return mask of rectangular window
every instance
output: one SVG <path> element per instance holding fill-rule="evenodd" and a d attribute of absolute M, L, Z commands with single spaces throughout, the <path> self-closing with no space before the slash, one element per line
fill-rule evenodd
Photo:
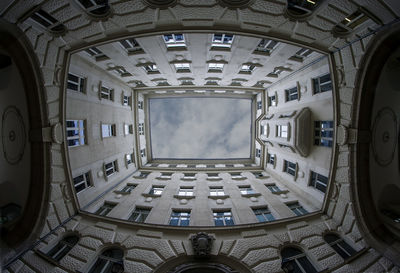
<path fill-rule="evenodd" d="M 162 195 L 162 194 L 164 187 L 165 186 L 154 186 L 150 189 L 149 194 L 152 195 Z"/>
<path fill-rule="evenodd" d="M 243 64 L 241 68 L 240 73 L 251 73 L 255 70 L 256 66 L 257 65 L 251 64 Z"/>
<path fill-rule="evenodd" d="M 118 171 L 117 164 L 117 160 L 107 163 L 104 164 L 104 170 L 106 177 L 109 177 Z"/>
<path fill-rule="evenodd" d="M 73 178 L 74 186 L 76 193 L 78 193 L 91 186 L 92 186 L 91 177 L 90 172 L 87 172 L 85 173 Z"/>
<path fill-rule="evenodd" d="M 222 63 L 209 63 L 208 66 L 209 73 L 211 70 L 211 72 L 215 72 L 216 71 L 221 72 L 223 70 L 224 64 Z"/>
<path fill-rule="evenodd" d="M 41 9 L 39 9 L 31 15 L 31 19 L 32 19 L 39 24 L 50 31 L 54 32 L 58 32 L 63 31 L 61 30 L 66 28 L 56 19 L 48 13 Z"/>
<path fill-rule="evenodd" d="M 194 180 L 196 179 L 195 176 L 197 174 L 193 173 L 184 173 L 184 177 L 181 179 L 186 180 Z"/>
<path fill-rule="evenodd" d="M 159 178 L 164 179 L 171 179 L 173 173 L 169 172 L 162 172 L 159 177 Z"/>
<path fill-rule="evenodd" d="M 125 124 L 124 125 L 124 133 L 125 135 L 132 134 L 133 134 L 133 125 Z"/>
<path fill-rule="evenodd" d="M 126 164 L 128 165 L 133 164 L 134 153 L 133 155 L 133 153 L 131 154 L 127 154 L 125 155 L 126 159 Z"/>
<path fill-rule="evenodd" d="M 125 77 L 132 76 L 132 74 L 127 71 L 124 67 L 120 66 L 116 67 L 114 67 L 112 71 L 113 71 L 118 75 L 121 77 Z"/>
<path fill-rule="evenodd" d="M 271 95 L 273 96 L 268 96 L 268 106 L 276 106 L 276 99 L 275 95 Z"/>
<path fill-rule="evenodd" d="M 144 123 L 139 123 L 138 126 L 139 135 L 144 135 Z"/>
<path fill-rule="evenodd" d="M 66 123 L 67 134 L 67 138 L 68 146 L 71 147 L 84 145 L 86 144 L 85 139 L 85 124 L 84 120 L 67 120 Z"/>
<path fill-rule="evenodd" d="M 108 87 L 102 85 L 101 88 L 100 92 L 101 99 L 105 99 L 113 101 L 114 99 L 114 90 Z"/>
<path fill-rule="evenodd" d="M 141 157 L 145 157 L 146 155 L 146 153 L 145 149 L 141 149 L 140 151 Z"/>
<path fill-rule="evenodd" d="M 328 147 L 332 147 L 333 143 L 333 121 L 315 121 L 314 124 L 314 144 L 320 146 Z"/>
<path fill-rule="evenodd" d="M 83 50 L 89 55 L 95 59 L 96 61 L 101 60 L 108 58 L 104 53 L 97 48 L 96 47 L 93 47 Z"/>
<path fill-rule="evenodd" d="M 147 172 L 141 171 L 139 175 L 138 176 L 138 177 L 143 178 L 147 178 L 147 177 L 150 173 L 151 172 Z"/>
<path fill-rule="evenodd" d="M 190 63 L 175 63 L 174 66 L 175 66 L 176 72 L 190 72 Z"/>
<path fill-rule="evenodd" d="M 253 175 L 257 178 L 262 178 L 266 176 L 261 172 L 252 172 Z"/>
<path fill-rule="evenodd" d="M 143 109 L 143 101 L 138 101 L 138 109 Z"/>
<path fill-rule="evenodd" d="M 257 110 L 263 109 L 262 108 L 262 101 L 257 101 Z"/>
<path fill-rule="evenodd" d="M 128 221 L 143 223 L 144 223 L 151 210 L 150 208 L 140 208 L 136 207 L 134 211 L 128 219 Z"/>
<path fill-rule="evenodd" d="M 219 187 L 210 187 L 210 196 L 223 196 L 225 195 L 224 190 L 222 186 L 217 186 Z"/>
<path fill-rule="evenodd" d="M 227 48 L 227 49 L 231 48 L 232 43 L 233 41 L 234 35 L 228 34 L 213 34 L 212 43 L 212 47 L 219 48 Z"/>
<path fill-rule="evenodd" d="M 120 43 L 128 53 L 132 53 L 140 51 L 142 51 L 142 49 L 139 44 L 134 38 L 129 38 L 131 39 L 121 40 Z"/>
<path fill-rule="evenodd" d="M 227 211 L 213 211 L 213 217 L 215 225 L 216 226 L 230 226 L 234 225 L 234 222 L 232 214 L 230 210 L 225 210 Z"/>
<path fill-rule="evenodd" d="M 239 186 L 240 193 L 243 195 L 253 194 L 256 192 L 250 187 L 252 186 L 247 185 L 245 186 Z"/>
<path fill-rule="evenodd" d="M 274 165 L 275 165 L 275 154 L 273 154 L 267 153 L 267 163 Z"/>
<path fill-rule="evenodd" d="M 142 68 L 148 73 L 150 73 L 159 72 L 157 66 L 154 64 L 149 64 L 147 65 L 143 65 Z"/>
<path fill-rule="evenodd" d="M 180 187 L 179 190 L 178 195 L 181 196 L 192 196 L 194 195 L 194 191 L 193 187 Z"/>
<path fill-rule="evenodd" d="M 277 125 L 276 127 L 277 133 L 277 137 L 286 138 L 288 137 L 288 126 L 286 125 Z"/>
<path fill-rule="evenodd" d="M 256 53 L 259 52 L 266 53 L 269 55 L 277 45 L 278 43 L 278 42 L 273 40 L 267 39 L 262 39 L 259 43 L 255 51 Z"/>
<path fill-rule="evenodd" d="M 241 174 L 240 172 L 233 172 L 231 173 L 230 174 L 232 179 L 243 179 L 244 178 Z"/>
<path fill-rule="evenodd" d="M 163 35 L 164 41 L 167 47 L 167 48 L 178 47 L 185 47 L 186 45 L 185 41 L 184 36 L 183 34 L 178 34 L 174 33 L 176 34 L 171 34 Z"/>
<path fill-rule="evenodd" d="M 259 158 L 261 157 L 261 149 L 256 149 L 256 151 L 255 156 Z"/>
<path fill-rule="evenodd" d="M 284 160 L 284 169 L 283 171 L 293 176 L 297 175 L 296 174 L 296 164 L 286 160 Z"/>
<path fill-rule="evenodd" d="M 294 100 L 298 100 L 298 91 L 297 86 L 289 89 L 287 89 L 285 91 L 285 97 L 287 102 L 290 101 Z"/>
<path fill-rule="evenodd" d="M 105 202 L 95 213 L 95 214 L 103 216 L 106 216 L 116 205 L 116 204 Z"/>
<path fill-rule="evenodd" d="M 129 106 L 131 105 L 131 101 L 132 97 L 127 95 L 123 95 L 122 105 L 123 104 L 125 106 Z"/>
<path fill-rule="evenodd" d="M 282 190 L 277 186 L 275 185 L 277 184 L 270 184 L 265 186 L 273 193 L 281 192 Z"/>
<path fill-rule="evenodd" d="M 189 226 L 190 218 L 190 211 L 177 211 L 173 210 L 170 218 L 169 225 L 174 226 Z"/>
<path fill-rule="evenodd" d="M 324 193 L 326 192 L 328 181 L 328 177 L 322 175 L 318 173 L 311 171 L 311 174 L 310 181 L 309 185 L 315 188 Z"/>
<path fill-rule="evenodd" d="M 306 48 L 302 48 L 296 52 L 294 56 L 291 57 L 302 61 L 307 57 L 313 52 L 311 49 Z"/>
<path fill-rule="evenodd" d="M 125 187 L 120 190 L 120 192 L 130 193 L 134 188 L 135 190 L 136 185 L 131 184 L 127 184 Z"/>
<path fill-rule="evenodd" d="M 357 11 L 348 16 L 341 21 L 340 24 L 351 30 L 356 28 L 356 27 L 360 25 L 369 19 L 369 17 L 367 16 L 359 10 L 357 10 Z"/>
<path fill-rule="evenodd" d="M 265 208 L 253 208 L 253 211 L 257 218 L 259 222 L 265 222 L 274 221 L 275 219 L 271 212 L 269 211 L 268 207 L 263 207 Z"/>
<path fill-rule="evenodd" d="M 308 211 L 301 206 L 298 202 L 294 202 L 296 203 L 287 204 L 288 207 L 298 216 L 304 215 L 309 213 L 308 212 Z"/>
<path fill-rule="evenodd" d="M 114 124 L 101 124 L 102 130 L 102 137 L 105 138 L 113 136 L 116 136 L 116 125 Z"/>
<path fill-rule="evenodd" d="M 332 85 L 331 78 L 330 74 L 326 74 L 317 78 L 312 79 L 313 83 L 313 88 L 314 94 L 330 91 L 332 91 Z"/>
<path fill-rule="evenodd" d="M 85 85 L 85 78 L 75 75 L 71 73 L 68 73 L 67 88 L 69 90 L 77 91 L 78 92 L 85 93 L 85 89 L 84 91 Z"/>

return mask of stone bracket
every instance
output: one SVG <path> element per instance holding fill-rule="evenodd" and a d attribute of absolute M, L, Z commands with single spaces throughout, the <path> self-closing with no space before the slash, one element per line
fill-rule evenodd
<path fill-rule="evenodd" d="M 48 127 L 40 128 L 31 130 L 29 133 L 30 141 L 35 142 L 50 142 L 58 144 L 62 144 L 63 142 L 63 132 L 61 123 L 57 123 L 50 127 Z"/>

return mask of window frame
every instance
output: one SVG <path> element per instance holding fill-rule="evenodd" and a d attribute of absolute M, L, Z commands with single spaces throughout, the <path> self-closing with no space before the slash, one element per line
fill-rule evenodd
<path fill-rule="evenodd" d="M 305 215 L 310 213 L 297 201 L 296 202 L 286 203 L 287 207 L 295 214 L 297 215 L 295 216 L 300 216 Z"/>
<path fill-rule="evenodd" d="M 314 144 L 315 146 L 319 146 L 331 148 L 333 145 L 334 131 L 334 127 L 335 125 L 333 121 L 319 121 L 315 120 L 314 123 Z M 331 132 L 331 137 L 327 136 L 323 136 L 324 133 L 328 133 Z M 328 127 L 323 127 L 325 123 Z"/>
<path fill-rule="evenodd" d="M 309 186 L 314 188 L 318 190 L 323 193 L 327 193 L 326 192 L 329 182 L 329 178 L 316 172 L 312 171 L 310 171 L 310 173 Z M 326 184 L 323 183 L 325 182 L 318 179 L 321 177 L 324 179 L 326 179 Z M 325 190 L 321 190 L 318 186 L 320 183 L 324 189 Z"/>
<path fill-rule="evenodd" d="M 313 95 L 318 94 L 319 94 L 331 91 L 331 92 L 333 91 L 333 87 L 332 80 L 330 73 L 326 73 L 315 78 L 312 78 Z M 329 76 L 329 80 L 321 83 L 321 78 L 325 77 L 328 76 Z M 326 85 L 331 87 L 330 88 L 326 90 L 322 91 L 322 88 L 320 88 Z"/>
<path fill-rule="evenodd" d="M 80 239 L 78 235 L 72 234 L 64 236 L 61 240 L 60 240 L 51 248 L 45 253 L 46 256 L 52 260 L 56 261 L 57 263 L 63 259 L 72 249 L 78 243 Z M 77 241 L 75 242 L 68 242 L 68 238 L 72 238 Z M 51 252 L 56 252 L 54 253 Z"/>
<path fill-rule="evenodd" d="M 102 139 L 113 137 L 117 136 L 116 135 L 116 124 L 101 123 L 101 131 Z M 108 134 L 103 134 L 106 133 Z"/>
<path fill-rule="evenodd" d="M 284 159 L 283 169 L 283 173 L 284 172 L 295 177 L 297 176 L 298 167 L 297 163 L 294 163 L 290 161 Z"/>
<path fill-rule="evenodd" d="M 225 209 L 227 210 L 213 210 L 213 217 L 214 225 L 217 226 L 231 226 L 235 225 L 234 220 L 234 218 L 231 210 L 229 209 Z M 217 220 L 220 224 L 222 220 L 222 225 L 218 224 L 217 225 Z M 227 214 L 229 215 L 226 215 Z"/>
<path fill-rule="evenodd" d="M 254 213 L 256 217 L 259 222 L 268 222 L 275 221 L 276 219 L 271 212 L 268 207 L 269 206 L 264 206 L 266 207 L 262 207 L 252 208 L 253 212 Z"/>
<path fill-rule="evenodd" d="M 235 36 L 234 34 L 220 33 L 214 33 L 211 40 L 211 49 L 217 49 L 215 48 L 222 49 L 230 49 L 232 46 Z M 221 39 L 219 40 L 215 39 L 215 35 L 221 35 Z M 231 36 L 231 38 L 226 41 L 225 42 L 225 37 L 227 36 Z"/>
<path fill-rule="evenodd" d="M 133 222 L 141 223 L 145 223 L 146 220 L 152 209 L 153 208 L 145 207 L 135 207 L 134 211 L 133 211 L 127 220 Z M 139 220 L 140 218 L 140 222 Z"/>
<path fill-rule="evenodd" d="M 102 203 L 104 204 L 98 208 L 94 214 L 101 216 L 106 216 L 115 208 L 117 204 L 109 202 L 105 201 L 107 202 Z"/>
<path fill-rule="evenodd" d="M 74 187 L 76 194 L 78 194 L 83 191 L 87 189 L 88 188 L 93 186 L 93 181 L 91 171 L 87 171 L 89 172 L 86 172 L 73 178 Z M 75 180 L 76 179 L 80 177 L 84 178 L 80 181 L 76 183 Z M 77 189 L 80 185 L 84 185 L 84 188 L 78 191 Z"/>
<path fill-rule="evenodd" d="M 191 211 L 192 210 L 184 210 L 172 209 L 168 225 L 173 226 L 188 226 L 190 225 Z M 176 224 L 173 224 L 173 221 L 177 221 Z"/>
<path fill-rule="evenodd" d="M 82 146 L 87 144 L 86 137 L 86 120 L 74 120 L 70 119 L 72 120 L 66 120 L 66 132 L 68 148 L 71 147 L 75 147 Z M 68 131 L 78 131 L 78 135 L 68 136 Z M 75 143 L 75 145 L 70 145 L 70 140 L 78 140 L 78 144 Z M 75 127 L 68 127 L 68 122 L 72 122 L 70 121 L 74 122 Z M 78 127 L 75 126 L 79 125 L 78 126 Z"/>
<path fill-rule="evenodd" d="M 162 35 L 163 40 L 167 48 L 168 49 L 173 48 L 186 47 L 186 43 L 185 38 L 183 33 L 169 33 L 171 34 L 166 34 Z M 172 39 L 165 40 L 167 35 L 171 35 L 172 37 Z M 182 39 L 177 39 L 176 35 L 181 35 L 182 37 Z"/>
<path fill-rule="evenodd" d="M 74 73 L 68 72 L 67 79 L 67 90 L 68 90 L 79 93 L 86 94 L 86 86 L 87 78 L 81 76 Z M 77 86 L 77 90 L 73 89 L 68 87 L 69 84 L 75 85 Z M 76 82 L 70 79 L 70 76 L 76 77 L 79 80 Z"/>
<path fill-rule="evenodd" d="M 285 89 L 285 102 L 291 102 L 289 101 L 299 100 L 300 98 L 299 89 L 297 85 L 296 86 L 291 88 Z"/>
<path fill-rule="evenodd" d="M 106 100 L 114 101 L 114 89 L 111 88 L 107 86 L 102 83 L 100 85 L 99 95 L 101 100 L 105 99 Z"/>
<path fill-rule="evenodd" d="M 104 175 L 106 179 L 107 179 L 118 172 L 118 161 L 117 159 L 110 162 L 104 163 L 103 166 Z M 112 172 L 108 174 L 107 172 L 111 170 Z M 109 165 L 111 166 L 108 166 Z"/>
<path fill-rule="evenodd" d="M 326 243 L 339 255 L 345 260 L 346 260 L 353 256 L 358 252 L 340 236 L 335 233 L 329 232 L 331 233 L 328 233 L 324 234 L 323 238 Z M 332 241 L 326 239 L 326 236 L 332 236 L 337 237 L 336 240 Z"/>

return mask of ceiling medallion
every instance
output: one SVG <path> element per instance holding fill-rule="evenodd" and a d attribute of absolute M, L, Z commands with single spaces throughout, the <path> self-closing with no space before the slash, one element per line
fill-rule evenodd
<path fill-rule="evenodd" d="M 388 107 L 385 107 L 379 111 L 375 118 L 373 125 L 372 134 L 372 147 L 375 160 L 380 166 L 385 166 L 391 163 L 394 157 L 395 150 L 397 141 L 397 123 L 396 116 L 393 110 Z"/>
<path fill-rule="evenodd" d="M 14 165 L 18 163 L 23 158 L 26 142 L 26 136 L 25 125 L 22 117 L 19 110 L 14 106 L 9 106 L 4 112 L 2 116 L 2 142 L 5 160 L 10 164 Z"/>

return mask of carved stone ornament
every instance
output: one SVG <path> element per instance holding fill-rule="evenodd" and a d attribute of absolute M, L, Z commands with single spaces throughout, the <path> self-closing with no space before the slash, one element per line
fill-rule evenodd
<path fill-rule="evenodd" d="M 215 238 L 203 232 L 201 232 L 196 235 L 191 236 L 190 240 L 191 240 L 194 252 L 196 256 L 203 257 L 207 257 L 210 253 L 212 245 L 213 240 L 215 240 Z"/>

